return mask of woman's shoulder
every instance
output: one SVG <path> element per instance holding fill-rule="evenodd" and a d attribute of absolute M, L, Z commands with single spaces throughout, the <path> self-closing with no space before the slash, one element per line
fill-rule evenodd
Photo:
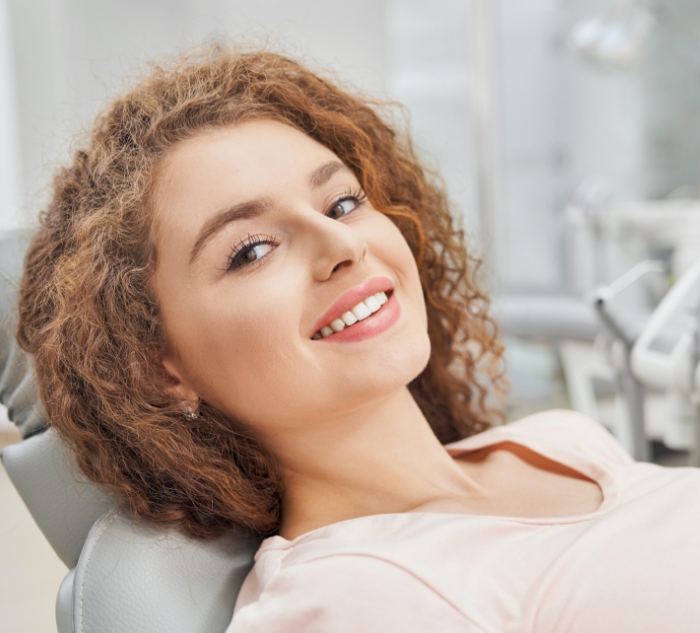
<path fill-rule="evenodd" d="M 450 632 L 479 633 L 484 630 L 439 592 L 400 566 L 378 557 L 345 555 L 340 554 L 314 558 L 305 562 L 287 566 L 283 564 L 268 579 L 257 578 L 255 567 L 246 580 L 242 593 L 247 594 L 238 600 L 233 620 L 226 633 L 278 632 L 333 633 L 356 631 L 376 632 L 398 630 L 408 633 L 430 630 Z"/>
<path fill-rule="evenodd" d="M 536 413 L 501 426 L 494 427 L 484 432 L 446 446 L 453 455 L 465 450 L 472 450 L 500 442 L 509 440 L 522 443 L 535 449 L 539 447 L 576 453 L 613 465 L 628 465 L 634 463 L 633 458 L 607 428 L 592 418 L 571 410 L 555 409 Z"/>

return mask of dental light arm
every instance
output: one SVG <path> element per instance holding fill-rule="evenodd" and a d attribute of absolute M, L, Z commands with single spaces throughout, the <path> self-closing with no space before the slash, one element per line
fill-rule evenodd
<path fill-rule="evenodd" d="M 644 388 L 632 372 L 630 357 L 632 348 L 641 331 L 640 320 L 647 316 L 620 310 L 617 300 L 619 295 L 648 275 L 666 272 L 664 263 L 648 260 L 638 264 L 610 285 L 598 288 L 593 294 L 593 303 L 602 327 L 602 339 L 607 352 L 608 359 L 614 370 L 617 387 L 624 410 L 623 422 L 616 431 L 617 437 L 637 461 L 649 461 L 651 454 L 645 431 Z"/>
<path fill-rule="evenodd" d="M 700 374 L 698 370 L 700 355 L 698 324 L 700 316 L 700 261 L 697 261 L 671 289 L 660 303 L 637 339 L 631 354 L 631 365 L 633 373 L 639 380 L 648 385 L 669 390 L 672 394 L 673 414 L 668 420 L 664 433 L 664 443 L 670 448 L 680 448 L 695 447 L 691 460 L 693 465 L 700 465 L 700 451 L 698 447 L 698 398 L 700 394 Z"/>

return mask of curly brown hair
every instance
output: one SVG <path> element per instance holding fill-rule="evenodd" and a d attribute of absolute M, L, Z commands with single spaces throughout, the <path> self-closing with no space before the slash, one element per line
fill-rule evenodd
<path fill-rule="evenodd" d="M 53 196 L 26 257 L 19 310 L 18 342 L 35 357 L 37 379 L 50 423 L 75 451 L 80 468 L 88 478 L 109 488 L 134 516 L 172 523 L 192 536 L 211 537 L 232 529 L 268 536 L 279 528 L 283 485 L 274 459 L 249 428 L 203 402 L 196 420 L 187 416 L 168 388 L 171 382 L 160 361 L 168 347 L 160 314 L 150 284 L 156 261 L 149 196 L 155 170 L 173 146 L 204 131 L 256 118 L 276 119 L 293 126 L 333 151 L 355 173 L 374 208 L 390 217 L 406 239 L 416 259 L 426 300 L 432 352 L 427 367 L 408 387 L 440 440 L 444 444 L 487 429 L 500 413 L 486 404 L 490 386 L 502 384 L 501 349 L 488 309 L 488 300 L 475 281 L 480 262 L 466 251 L 463 231 L 455 221 L 439 179 L 419 163 L 409 137 L 389 121 L 390 106 L 346 91 L 285 56 L 266 51 L 242 51 L 230 46 L 215 46 L 152 68 L 148 75 L 100 114 L 82 149 L 75 151 L 70 164 L 59 171 L 53 183 Z"/>

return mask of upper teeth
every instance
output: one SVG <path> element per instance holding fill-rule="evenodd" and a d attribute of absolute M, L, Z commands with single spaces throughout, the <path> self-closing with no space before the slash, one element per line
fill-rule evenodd
<path fill-rule="evenodd" d="M 328 337 L 334 333 L 342 331 L 345 327 L 350 326 L 369 317 L 373 313 L 377 312 L 388 299 L 385 292 L 379 292 L 360 302 L 350 310 L 344 313 L 333 321 L 316 332 L 312 338 L 316 339 Z"/>

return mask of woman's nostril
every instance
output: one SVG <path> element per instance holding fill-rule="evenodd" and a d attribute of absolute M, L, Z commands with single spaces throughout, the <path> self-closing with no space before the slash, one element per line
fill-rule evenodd
<path fill-rule="evenodd" d="M 332 272 L 334 273 L 341 268 L 345 266 L 349 266 L 352 265 L 352 261 L 348 259 L 340 262 L 333 268 Z"/>

